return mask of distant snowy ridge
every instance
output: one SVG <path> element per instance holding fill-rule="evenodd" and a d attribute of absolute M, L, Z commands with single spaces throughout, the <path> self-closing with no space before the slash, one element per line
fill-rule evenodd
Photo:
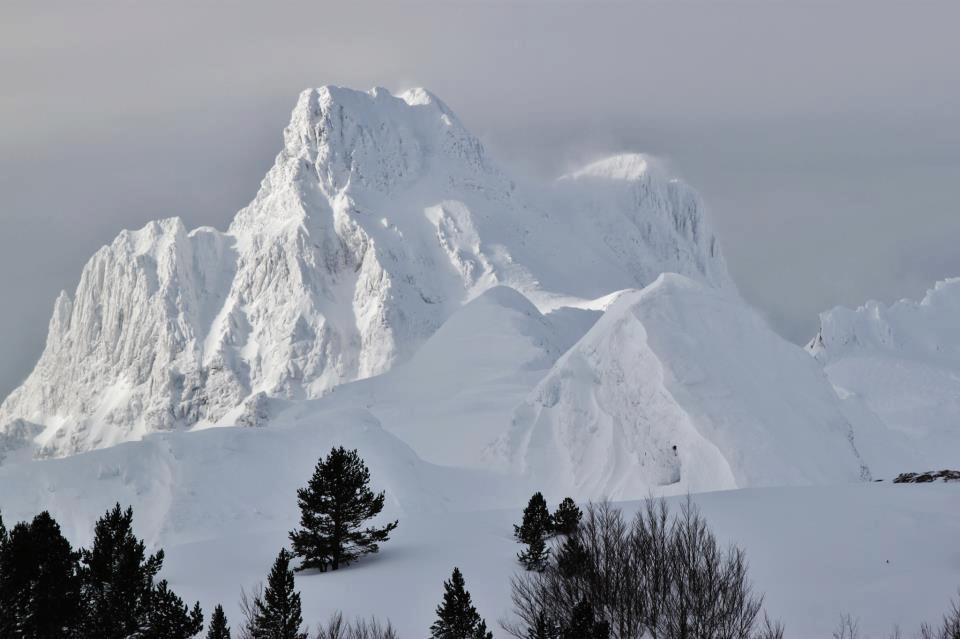
<path fill-rule="evenodd" d="M 649 166 L 644 157 L 627 155 L 596 163 L 544 189 L 520 188 L 500 170 L 447 106 L 421 88 L 395 96 L 380 88 L 365 92 L 327 86 L 302 92 L 284 134 L 284 146 L 251 205 L 240 211 L 226 233 L 203 227 L 189 232 L 177 217 L 152 223 L 138 231 L 125 231 L 88 262 L 73 297 L 64 293 L 57 299 L 44 352 L 29 378 L 0 405 L 0 449 L 31 444 L 41 456 L 60 456 L 140 438 L 150 432 L 252 420 L 263 397 L 317 398 L 342 383 L 378 375 L 409 359 L 457 308 L 493 286 L 507 284 L 546 312 L 566 306 L 576 307 L 620 289 L 645 286 L 664 270 L 678 272 L 719 288 L 733 289 L 716 239 L 704 217 L 704 206 L 692 190 Z"/>
<path fill-rule="evenodd" d="M 570 494 L 586 497 L 636 498 L 651 493 L 678 493 L 751 486 L 832 483 L 869 479 L 869 469 L 855 446 L 853 428 L 821 370 L 803 351 L 775 334 L 758 314 L 736 298 L 676 274 L 664 274 L 645 289 L 622 294 L 582 339 L 561 358 L 516 412 L 512 428 L 490 452 L 516 471 L 534 478 L 554 497 Z"/>
<path fill-rule="evenodd" d="M 902 300 L 889 306 L 872 301 L 856 309 L 837 307 L 820 315 L 820 331 L 806 348 L 821 363 L 858 427 L 857 437 L 867 455 L 875 460 L 872 467 L 879 476 L 891 478 L 902 472 L 956 467 L 960 454 L 960 289 L 960 277 L 939 282 L 920 301 Z"/>

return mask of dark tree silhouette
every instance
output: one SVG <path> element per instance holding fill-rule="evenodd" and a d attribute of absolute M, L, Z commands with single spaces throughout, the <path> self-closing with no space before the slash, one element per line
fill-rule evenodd
<path fill-rule="evenodd" d="M 570 535 L 574 533 L 579 526 L 582 516 L 581 511 L 572 498 L 566 497 L 560 504 L 552 516 L 552 530 L 555 534 L 566 535 Z"/>
<path fill-rule="evenodd" d="M 218 604 L 215 608 L 213 612 L 206 637 L 206 639 L 231 639 L 231 634 L 222 605 Z"/>
<path fill-rule="evenodd" d="M 281 549 L 269 574 L 266 590 L 253 601 L 253 615 L 247 630 L 251 639 L 306 639 L 307 633 L 302 631 L 302 610 L 300 594 L 294 588 L 294 572 L 288 567 L 292 556 L 286 549 Z"/>
<path fill-rule="evenodd" d="M 9 532 L 0 529 L 0 636 L 45 638 L 78 636 L 82 607 L 80 593 L 79 553 L 75 552 L 62 534 L 59 525 L 47 512 L 42 512 L 29 524 L 21 522 Z"/>
<path fill-rule="evenodd" d="M 315 568 L 323 572 L 329 568 L 335 570 L 348 565 L 365 554 L 378 552 L 380 543 L 387 541 L 391 532 L 397 527 L 398 522 L 394 521 L 382 527 L 361 527 L 364 523 L 381 513 L 384 503 L 384 492 L 374 494 L 369 487 L 370 475 L 368 468 L 355 450 L 349 451 L 341 447 L 332 449 L 326 459 L 319 461 L 307 486 L 298 490 L 298 500 L 301 511 L 300 529 L 291 532 L 290 537 L 294 554 L 302 559 L 298 570 Z"/>
<path fill-rule="evenodd" d="M 487 630 L 486 624 L 472 604 L 470 593 L 466 590 L 463 576 L 459 569 L 455 567 L 450 580 L 444 582 L 444 590 L 443 601 L 437 608 L 437 619 L 431 627 L 430 639 L 492 639 L 492 633 Z"/>

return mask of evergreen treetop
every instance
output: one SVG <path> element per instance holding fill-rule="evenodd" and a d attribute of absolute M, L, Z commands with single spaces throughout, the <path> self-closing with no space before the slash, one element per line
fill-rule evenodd
<path fill-rule="evenodd" d="M 552 517 L 552 530 L 555 534 L 566 535 L 574 534 L 579 526 L 583 514 L 572 498 L 566 497 L 559 505 Z"/>
<path fill-rule="evenodd" d="M 301 511 L 300 529 L 290 532 L 293 553 L 303 559 L 297 570 L 316 568 L 323 572 L 329 568 L 335 570 L 348 565 L 363 555 L 378 552 L 380 543 L 387 541 L 399 522 L 394 521 L 382 527 L 360 527 L 367 521 L 378 515 L 383 509 L 385 497 L 383 492 L 375 493 L 369 488 L 370 476 L 369 470 L 356 451 L 339 447 L 331 450 L 326 459 L 319 461 L 306 487 L 298 490 L 298 501 Z"/>
<path fill-rule="evenodd" d="M 522 521 L 520 526 L 514 526 L 514 532 L 516 539 L 520 542 L 528 545 L 537 538 L 544 538 L 549 535 L 552 529 L 551 517 L 547 507 L 546 501 L 541 492 L 536 492 L 530 499 L 523 513 Z"/>
<path fill-rule="evenodd" d="M 231 633 L 222 605 L 218 604 L 213 611 L 207 633 L 206 639 L 231 639 Z"/>
<path fill-rule="evenodd" d="M 123 639 L 140 632 L 149 611 L 154 581 L 162 566 L 164 555 L 162 550 L 148 556 L 143 542 L 135 536 L 132 525 L 133 509 L 122 510 L 119 503 L 96 522 L 93 547 L 82 551 L 83 597 L 87 604 L 85 630 L 88 635 L 104 639 Z"/>
<path fill-rule="evenodd" d="M 254 603 L 254 615 L 249 628 L 249 634 L 252 639 L 306 639 L 308 633 L 302 632 L 302 610 L 300 594 L 294 588 L 294 572 L 288 567 L 292 556 L 286 549 L 281 549 L 270 571 L 267 584 L 262 596 L 257 598 Z"/>
<path fill-rule="evenodd" d="M 59 525 L 47 512 L 42 512 L 29 523 L 19 522 L 5 537 L 0 547 L 0 637 L 66 637 L 77 636 L 81 618 L 79 555 L 62 534 Z"/>
<path fill-rule="evenodd" d="M 481 617 L 472 603 L 470 593 L 466 590 L 463 576 L 459 569 L 455 567 L 450 579 L 444 582 L 444 590 L 443 601 L 437 608 L 437 620 L 431 625 L 431 639 L 492 639 L 492 632 L 488 631 L 485 622 Z"/>
<path fill-rule="evenodd" d="M 166 580 L 161 580 L 155 587 L 151 596 L 151 602 L 146 617 L 145 629 L 136 636 L 145 639 L 189 639 L 200 633 L 203 628 L 203 615 L 198 601 L 191 611 L 180 597 L 170 590 Z"/>

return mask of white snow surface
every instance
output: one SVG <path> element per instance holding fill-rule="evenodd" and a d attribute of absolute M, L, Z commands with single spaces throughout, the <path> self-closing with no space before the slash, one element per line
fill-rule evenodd
<path fill-rule="evenodd" d="M 676 274 L 665 274 L 643 290 L 623 293 L 583 338 L 561 358 L 516 412 L 510 432 L 490 451 L 518 471 L 537 480 L 554 499 L 569 494 L 585 497 L 636 498 L 654 492 L 678 493 L 750 486 L 837 483 L 869 478 L 869 470 L 856 449 L 851 426 L 822 370 L 800 349 L 777 336 L 760 316 L 736 298 Z"/>
<path fill-rule="evenodd" d="M 206 227 L 188 231 L 177 217 L 150 223 L 140 231 L 125 231 L 88 261 L 73 296 L 63 293 L 56 302 L 45 350 L 29 378 L 0 405 L 0 429 L 7 449 L 28 442 L 39 456 L 60 456 L 134 440 L 152 432 L 230 423 L 238 408 L 261 396 L 291 399 L 318 398 L 340 384 L 381 374 L 409 358 L 456 310 L 492 286 L 514 287 L 545 313 L 563 307 L 581 307 L 616 290 L 644 286 L 664 271 L 676 271 L 722 289 L 734 290 L 697 194 L 637 154 L 601 161 L 548 185 L 519 186 L 504 174 L 448 107 L 422 88 L 395 95 L 380 88 L 365 92 L 329 86 L 302 92 L 283 135 L 284 145 L 252 203 L 238 214 L 226 233 Z"/>
<path fill-rule="evenodd" d="M 388 618 L 404 637 L 425 637 L 453 565 L 462 568 L 475 603 L 499 639 L 507 636 L 496 623 L 510 616 L 509 577 L 519 570 L 512 530 L 531 487 L 486 472 L 458 470 L 426 464 L 361 410 L 351 417 L 334 413 L 305 422 L 280 418 L 272 428 L 215 428 L 200 432 L 152 434 L 141 441 L 59 459 L 17 462 L 0 466 L 0 502 L 7 524 L 49 509 L 74 544 L 90 544 L 94 520 L 116 501 L 135 508 L 135 529 L 151 550 L 162 547 L 167 555 L 162 575 L 186 601 L 199 600 L 207 613 L 222 602 L 235 631 L 240 623 L 238 604 L 241 588 L 249 591 L 265 579 L 271 563 L 297 521 L 295 490 L 308 479 L 316 458 L 336 443 L 358 448 L 371 467 L 373 486 L 387 491 L 387 506 L 380 519 L 399 518 L 399 527 L 380 552 L 336 573 L 299 573 L 295 581 L 303 601 L 305 621 L 314 626 L 339 609 L 349 616 Z M 955 484 L 913 485 L 863 483 L 813 487 L 759 488 L 698 494 L 694 499 L 723 543 L 736 543 L 746 550 L 752 579 L 770 614 L 785 621 L 789 637 L 827 637 L 843 612 L 858 617 L 865 636 L 886 636 L 895 622 L 910 634 L 922 621 L 935 621 L 948 605 L 958 583 L 960 555 L 955 543 L 960 534 L 960 487 Z M 638 502 L 620 504 L 630 514 Z"/>
<path fill-rule="evenodd" d="M 823 366 L 856 425 L 856 436 L 864 454 L 872 459 L 871 467 L 878 476 L 892 477 L 901 472 L 957 467 L 960 457 L 960 278 L 937 282 L 921 301 L 903 300 L 888 306 L 872 301 L 856 309 L 837 307 L 820 315 L 821 329 L 806 348 Z"/>

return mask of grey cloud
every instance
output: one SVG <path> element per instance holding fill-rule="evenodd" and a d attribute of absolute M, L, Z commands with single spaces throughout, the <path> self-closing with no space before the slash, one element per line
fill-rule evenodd
<path fill-rule="evenodd" d="M 357 87 L 425 85 L 443 98 L 504 163 L 521 172 L 547 177 L 603 153 L 630 149 L 655 153 L 703 192 L 714 214 L 735 277 L 744 293 L 787 338 L 800 342 L 816 330 L 816 313 L 834 304 L 920 295 L 935 279 L 960 273 L 960 82 L 956 82 L 960 4 L 952 1 L 908 2 L 649 1 L 625 3 L 529 2 L 126 2 L 40 3 L 12 0 L 0 12 L 0 293 L 0 396 L 25 376 L 42 347 L 47 319 L 59 289 L 72 289 L 88 256 L 119 231 L 161 216 L 180 215 L 191 225 L 226 223 L 253 195 L 280 142 L 280 132 L 299 89 L 329 82 Z"/>

